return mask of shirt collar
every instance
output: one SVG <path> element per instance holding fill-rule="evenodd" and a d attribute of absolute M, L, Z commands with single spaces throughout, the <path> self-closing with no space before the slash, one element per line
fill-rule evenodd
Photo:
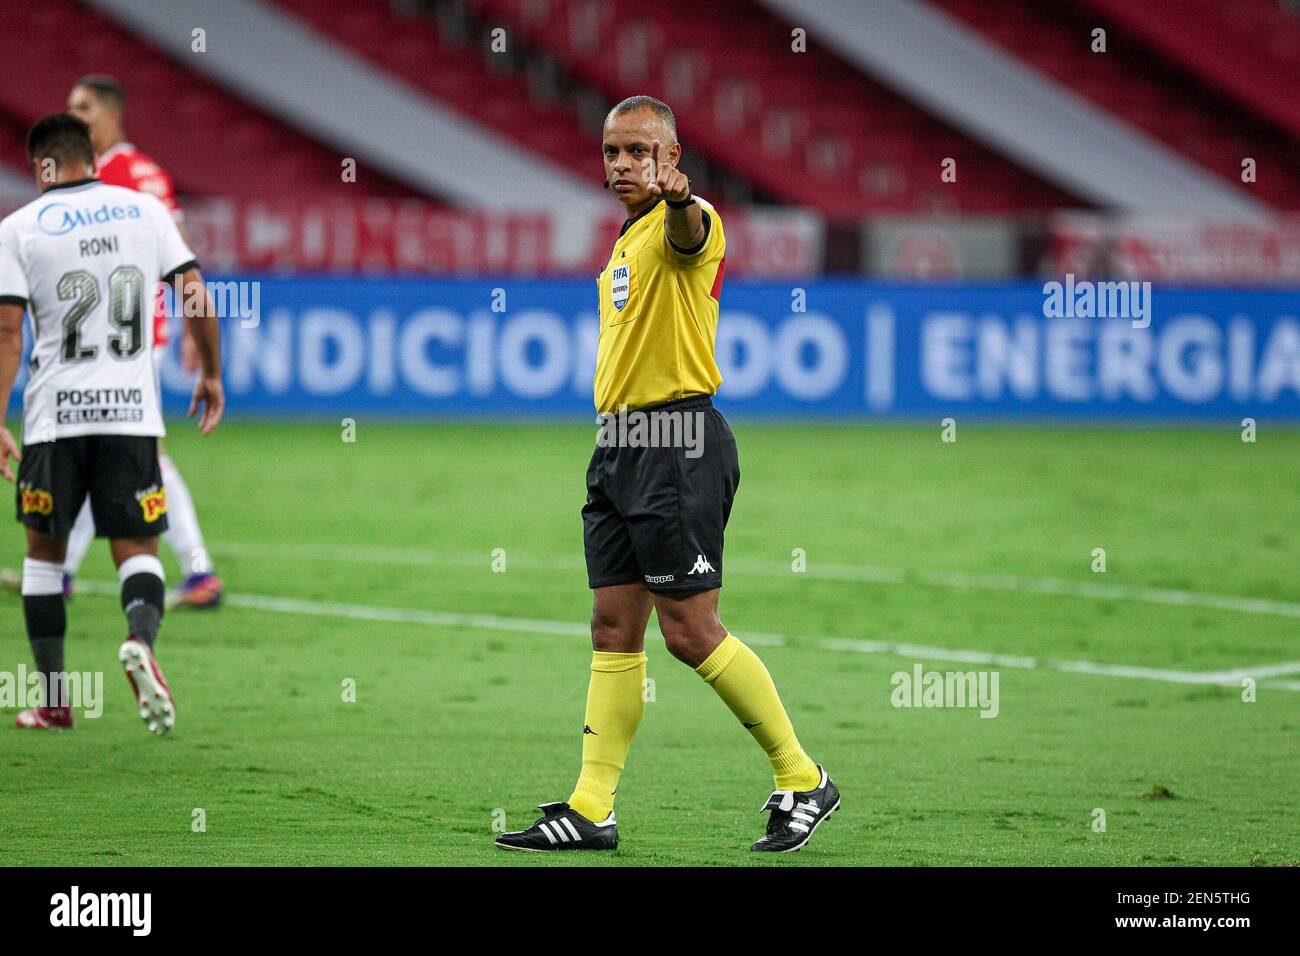
<path fill-rule="evenodd" d="M 45 193 L 60 189 L 68 189 L 98 183 L 98 179 L 94 177 L 88 177 L 82 179 L 60 183 L 54 185 L 46 188 Z"/>
<path fill-rule="evenodd" d="M 636 215 L 625 220 L 619 234 L 620 238 L 638 221 L 643 218 L 654 209 L 662 201 L 662 197 L 659 197 L 649 206 Z"/>
<path fill-rule="evenodd" d="M 134 150 L 133 144 L 123 141 L 115 144 L 103 153 L 99 158 L 97 162 L 97 168 L 102 166 L 119 154 Z"/>

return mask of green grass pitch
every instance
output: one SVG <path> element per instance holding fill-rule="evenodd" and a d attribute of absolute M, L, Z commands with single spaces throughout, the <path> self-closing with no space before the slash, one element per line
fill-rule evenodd
<path fill-rule="evenodd" d="M 647 642 L 654 692 L 618 792 L 622 845 L 616 855 L 509 855 L 492 847 L 494 821 L 526 826 L 537 802 L 566 798 L 578 768 L 589 650 L 579 511 L 595 426 L 374 425 L 360 419 L 354 444 L 342 442 L 338 425 L 229 423 L 207 440 L 177 422 L 168 443 L 195 496 L 214 557 L 233 597 L 218 613 L 169 613 L 157 646 L 180 712 L 173 737 L 154 739 L 137 718 L 114 656 L 123 631 L 105 545 L 97 541 L 69 614 L 68 669 L 104 671 L 105 713 L 65 734 L 17 732 L 9 709 L 0 728 L 0 864 L 311 864 L 1294 865 L 1300 862 L 1300 640 L 1300 433 L 1263 427 L 1257 444 L 1244 444 L 1232 422 L 1217 430 L 1042 429 L 960 425 L 956 444 L 941 443 L 939 428 L 734 424 L 744 473 L 727 541 L 723 620 L 763 655 L 809 752 L 828 766 L 843 792 L 844 806 L 797 856 L 775 859 L 748 853 L 771 782 L 766 759 L 717 698 L 652 635 Z M 994 670 L 1000 678 L 999 714 L 891 706 L 891 676 L 918 663 L 935 670 Z M 19 599 L 0 593 L 0 672 L 30 663 Z M 1250 703 L 1240 687 L 1196 683 L 1193 674 L 1267 668 Z M 19 566 L 21 529 L 13 523 L 0 544 L 0 565 Z M 1141 669 L 1128 675 L 1092 672 L 1107 664 Z M 1095 548 L 1106 549 L 1106 572 L 1091 570 Z M 806 553 L 806 572 L 791 570 L 795 548 Z M 493 571 L 494 549 L 504 549 L 505 571 Z"/>

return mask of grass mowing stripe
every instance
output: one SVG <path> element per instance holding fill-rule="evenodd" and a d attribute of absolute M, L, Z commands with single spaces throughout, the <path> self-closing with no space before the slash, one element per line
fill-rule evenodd
<path fill-rule="evenodd" d="M 1300 674 L 1272 674 L 1249 705 L 1236 688 L 1046 670 L 1046 661 L 1066 659 L 1225 674 L 1246 665 L 1299 661 L 1294 617 L 1126 600 L 1020 593 L 1018 575 L 1103 585 L 1139 585 L 1298 602 L 1300 495 L 1300 432 L 1271 429 L 1251 446 L 1230 430 L 975 429 L 957 446 L 938 443 L 933 428 L 771 427 L 737 426 L 746 478 L 729 530 L 730 617 L 748 643 L 752 625 L 785 645 L 755 648 L 770 668 L 801 739 L 838 779 L 847 801 L 806 852 L 762 861 L 747 849 L 763 824 L 756 808 L 772 787 L 769 762 L 714 693 L 655 640 L 646 641 L 655 688 L 618 792 L 624 845 L 602 860 L 543 859 L 542 865 L 1272 866 L 1300 863 L 1300 784 L 1292 754 L 1300 711 Z M 532 823 L 536 801 L 566 795 L 579 768 L 589 642 L 578 514 L 592 433 L 587 427 L 391 425 L 363 419 L 357 442 L 340 442 L 336 423 L 225 423 L 214 440 L 179 426 L 168 439 L 212 542 L 279 542 L 301 550 L 216 554 L 231 595 L 284 596 L 291 613 L 239 608 L 167 616 L 161 659 L 182 700 L 178 732 L 163 742 L 144 730 L 122 685 L 106 674 L 104 715 L 69 734 L 34 735 L 0 727 L 0 865 L 538 865 L 495 849 L 493 823 Z M 890 675 L 919 663 L 929 672 L 1001 671 L 999 716 L 983 720 L 974 708 L 894 707 Z M 112 669 L 123 622 L 117 599 L 87 592 L 69 608 L 68 663 Z M 1022 656 L 1038 670 L 891 655 L 889 643 Z M 0 673 L 30 665 L 19 600 L 0 597 L 11 639 L 0 647 Z M 563 623 L 561 633 L 519 633 L 516 618 L 482 617 L 493 629 L 439 626 L 440 612 L 478 612 Z M 116 585 L 106 546 L 94 544 L 84 577 Z M 873 654 L 816 647 L 813 638 L 875 638 Z M 921 582 L 901 569 L 982 573 L 991 577 Z M 14 528 L 0 562 L 20 567 L 24 541 Z M 495 546 L 518 558 L 504 575 L 488 572 Z M 1088 553 L 1104 544 L 1109 573 L 1089 574 Z M 790 572 L 796 544 L 808 554 L 810 575 Z M 206 808 L 207 833 L 193 832 L 194 808 Z M 1106 833 L 1092 830 L 1097 807 L 1106 809 Z"/>
<path fill-rule="evenodd" d="M 801 637 L 791 640 L 784 635 L 746 632 L 747 643 L 770 646 L 789 644 L 831 651 L 843 651 L 1009 667 L 1192 684 L 1237 685 L 1243 677 L 1262 677 L 1300 672 L 1300 661 L 1212 672 L 1181 671 L 1084 661 L 1049 660 L 968 650 L 879 641 L 813 637 Z M 587 625 L 567 622 L 483 614 L 386 607 L 342 602 L 326 602 L 278 596 L 227 593 L 225 603 L 233 608 L 309 616 L 320 616 L 391 623 L 584 637 L 590 633 Z M 78 588 L 89 594 L 117 597 L 119 587 L 108 581 L 78 581 Z M 1300 682 L 1265 682 L 1265 686 L 1300 691 Z"/>
<path fill-rule="evenodd" d="M 799 575 L 814 580 L 921 586 L 1059 596 L 1101 600 L 1131 601 L 1171 606 L 1204 608 L 1239 613 L 1300 618 L 1300 602 L 1155 587 L 981 573 L 935 571 L 856 565 L 815 563 Z M 209 546 L 211 553 L 240 557 L 290 558 L 295 560 L 433 566 L 488 567 L 488 555 L 436 551 L 431 549 L 325 545 L 259 544 L 224 542 Z M 727 573 L 775 578 L 795 577 L 788 564 L 732 559 L 726 563 Z M 539 569 L 569 569 L 586 568 L 581 558 L 566 556 L 539 557 L 511 553 L 512 564 Z"/>

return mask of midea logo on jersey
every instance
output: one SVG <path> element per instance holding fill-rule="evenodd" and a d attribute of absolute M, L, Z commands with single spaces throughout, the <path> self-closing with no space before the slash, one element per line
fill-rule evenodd
<path fill-rule="evenodd" d="M 102 205 L 98 208 L 83 207 L 79 209 L 65 203 L 55 202 L 43 208 L 38 215 L 38 225 L 45 234 L 52 236 L 59 236 L 70 232 L 78 227 L 124 220 L 141 218 L 141 211 L 137 205 L 117 206 Z"/>

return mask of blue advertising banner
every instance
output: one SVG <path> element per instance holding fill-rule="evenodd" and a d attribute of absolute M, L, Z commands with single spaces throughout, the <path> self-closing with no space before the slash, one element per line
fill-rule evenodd
<path fill-rule="evenodd" d="M 828 280 L 795 287 L 785 283 L 728 282 L 723 290 L 717 352 L 724 379 L 718 402 L 728 415 L 821 418 L 879 416 L 934 419 L 946 416 L 1096 420 L 1192 420 L 1256 418 L 1300 420 L 1300 291 L 1170 289 L 1135 283 L 907 285 Z M 465 280 L 244 277 L 212 279 L 223 313 L 225 375 L 231 416 L 508 417 L 595 420 L 591 399 L 597 333 L 596 292 L 594 281 L 493 279 Z M 189 391 L 172 342 L 162 373 L 168 410 L 183 411 Z"/>

